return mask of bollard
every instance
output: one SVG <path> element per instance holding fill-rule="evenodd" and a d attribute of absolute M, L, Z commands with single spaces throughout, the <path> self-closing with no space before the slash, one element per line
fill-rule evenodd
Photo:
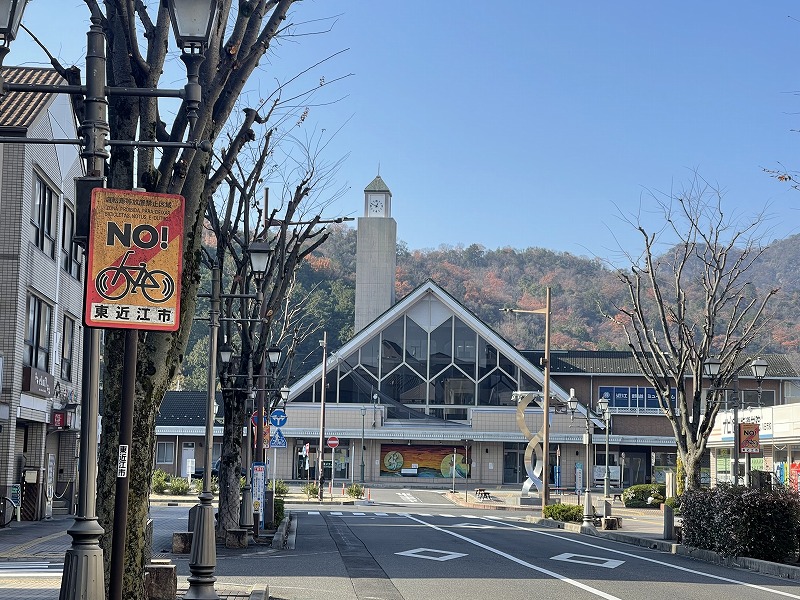
<path fill-rule="evenodd" d="M 345 496 L 345 485 L 346 484 L 342 483 L 342 490 L 341 495 L 344 496 Z"/>
<path fill-rule="evenodd" d="M 367 490 L 367 500 L 370 501 L 371 501 L 371 490 L 369 487 Z"/>
<path fill-rule="evenodd" d="M 663 539 L 668 540 L 672 540 L 675 538 L 674 515 L 673 508 L 665 504 L 661 507 L 663 507 L 664 522 L 663 533 Z"/>

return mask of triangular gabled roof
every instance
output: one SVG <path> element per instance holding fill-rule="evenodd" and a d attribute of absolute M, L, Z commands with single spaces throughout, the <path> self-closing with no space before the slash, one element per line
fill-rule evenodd
<path fill-rule="evenodd" d="M 370 324 L 359 332 L 339 349 L 327 357 L 327 370 L 332 369 L 386 328 L 402 315 L 410 313 L 414 316 L 417 324 L 426 311 L 439 311 L 442 307 L 470 327 L 510 360 L 531 379 L 543 387 L 544 381 L 544 374 L 501 336 L 432 280 L 428 280 L 378 317 Z M 321 363 L 292 385 L 289 397 L 290 402 L 321 379 L 322 367 Z M 559 402 L 566 404 L 570 394 L 551 379 L 550 386 L 550 394 Z M 584 413 L 582 405 L 579 410 Z M 431 300 L 438 301 L 435 305 Z"/>

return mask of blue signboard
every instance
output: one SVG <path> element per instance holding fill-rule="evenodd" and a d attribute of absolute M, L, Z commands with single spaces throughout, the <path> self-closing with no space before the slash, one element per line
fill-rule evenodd
<path fill-rule="evenodd" d="M 270 421 L 272 425 L 279 428 L 285 426 L 288 419 L 286 414 L 283 409 L 276 409 L 271 412 L 270 417 Z"/>
<path fill-rule="evenodd" d="M 658 397 L 655 388 L 638 386 L 627 387 L 615 386 L 600 386 L 598 390 L 598 397 L 607 399 L 611 408 L 626 408 L 641 409 L 646 408 L 655 409 L 659 409 Z M 670 396 L 672 405 L 675 406 L 677 397 L 676 388 L 670 388 Z"/>
<path fill-rule="evenodd" d="M 285 437 L 279 428 L 276 428 L 274 433 L 270 440 L 270 448 L 287 448 L 287 441 Z"/>

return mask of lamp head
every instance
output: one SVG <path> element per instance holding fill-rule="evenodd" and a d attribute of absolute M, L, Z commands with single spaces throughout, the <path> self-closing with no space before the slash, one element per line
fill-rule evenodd
<path fill-rule="evenodd" d="M 768 365 L 767 361 L 759 357 L 752 361 L 750 365 L 753 375 L 757 379 L 759 383 L 763 380 L 766 375 Z"/>
<path fill-rule="evenodd" d="M 16 37 L 26 5 L 29 0 L 0 0 L 0 47 L 8 47 Z"/>
<path fill-rule="evenodd" d="M 162 0 L 168 7 L 177 45 L 183 52 L 194 53 L 201 53 L 208 46 L 210 39 L 218 2 L 217 0 Z"/>
<path fill-rule="evenodd" d="M 708 357 L 703 364 L 704 374 L 713 380 L 718 376 L 721 368 L 721 362 L 718 358 L 714 357 Z"/>
<path fill-rule="evenodd" d="M 266 273 L 269 262 L 269 258 L 271 253 L 271 247 L 267 242 L 259 241 L 250 243 L 247 250 L 249 257 L 251 267 L 253 272 L 260 278 Z"/>
<path fill-rule="evenodd" d="M 233 353 L 233 349 L 226 341 L 222 345 L 219 350 L 221 359 L 224 364 L 230 363 Z"/>
<path fill-rule="evenodd" d="M 597 404 L 599 411 L 605 415 L 608 408 L 609 402 L 608 404 L 608 399 L 604 397 L 602 397 L 598 400 Z"/>
<path fill-rule="evenodd" d="M 290 392 L 290 388 L 287 386 L 283 386 L 280 390 L 280 396 L 284 403 L 288 400 Z"/>
<path fill-rule="evenodd" d="M 578 400 L 576 396 L 575 397 L 575 392 L 574 388 L 570 388 L 570 396 L 568 400 L 568 405 L 570 412 L 574 413 L 577 408 L 578 404 Z"/>
<path fill-rule="evenodd" d="M 274 369 L 280 360 L 282 353 L 281 348 L 274 344 L 267 349 L 267 357 L 270 364 Z"/>

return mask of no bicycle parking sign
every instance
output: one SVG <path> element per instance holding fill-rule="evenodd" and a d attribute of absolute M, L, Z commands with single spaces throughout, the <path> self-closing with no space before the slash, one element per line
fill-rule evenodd
<path fill-rule="evenodd" d="M 92 203 L 86 285 L 85 324 L 92 327 L 174 331 L 179 327 L 180 285 L 182 262 L 184 198 L 180 195 L 97 188 L 92 191 Z"/>

